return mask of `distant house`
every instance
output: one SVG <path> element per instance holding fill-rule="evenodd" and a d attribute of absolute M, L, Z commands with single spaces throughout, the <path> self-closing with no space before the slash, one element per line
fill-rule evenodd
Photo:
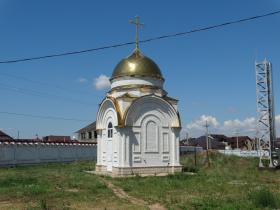
<path fill-rule="evenodd" d="M 29 139 L 15 138 L 17 139 L 13 138 L 7 134 L 2 131 L 0 131 L 0 142 L 38 142 L 42 140 L 37 138 L 35 139 Z"/>
<path fill-rule="evenodd" d="M 225 149 L 226 143 L 224 142 L 226 138 L 226 136 L 222 135 L 209 135 L 208 140 L 208 148 L 211 149 L 218 149 L 222 150 Z M 185 139 L 181 141 L 181 145 L 190 146 L 201 147 L 205 150 L 207 149 L 207 145 L 206 138 L 205 136 L 201 136 L 197 138 L 193 138 Z"/>
<path fill-rule="evenodd" d="M 227 141 L 231 149 L 238 149 L 236 148 L 243 150 L 255 150 L 256 148 L 255 140 L 251 138 L 248 136 L 236 136 L 232 137 L 229 137 Z"/>
<path fill-rule="evenodd" d="M 43 142 L 70 142 L 72 141 L 70 136 L 60 136 L 54 135 L 51 135 L 43 137 Z"/>
<path fill-rule="evenodd" d="M 207 138 L 209 138 L 209 142 L 208 147 L 210 149 L 226 149 L 224 148 L 232 149 L 251 150 L 255 150 L 257 145 L 256 144 L 254 139 L 252 139 L 248 136 L 240 136 L 228 137 L 224 135 L 218 134 L 212 134 Z M 181 140 L 181 145 L 188 146 L 196 146 L 201 147 L 206 150 L 207 146 L 206 141 L 206 136 L 202 136 L 197 138 L 192 138 Z M 280 143 L 279 141 L 279 145 L 280 147 Z"/>
<path fill-rule="evenodd" d="M 210 136 L 211 138 L 216 140 L 226 145 L 227 145 L 227 141 L 229 137 L 226 136 L 222 134 L 210 134 Z"/>
<path fill-rule="evenodd" d="M 97 142 L 97 137 L 96 126 L 96 122 L 94 122 L 88 125 L 83 128 L 82 128 L 76 132 L 78 135 L 78 141 L 88 141 Z"/>
<path fill-rule="evenodd" d="M 7 134 L 0 130 L 0 141 L 9 141 L 13 140 L 13 138 Z"/>

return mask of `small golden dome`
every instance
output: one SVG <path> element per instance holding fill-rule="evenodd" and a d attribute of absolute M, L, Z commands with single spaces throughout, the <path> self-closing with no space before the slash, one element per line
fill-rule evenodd
<path fill-rule="evenodd" d="M 139 76 L 152 77 L 160 79 L 163 79 L 162 73 L 157 65 L 154 61 L 147 57 L 142 54 L 139 49 L 136 48 L 130 56 L 124 59 L 123 59 L 118 63 L 113 72 L 111 79 L 124 76 Z"/>

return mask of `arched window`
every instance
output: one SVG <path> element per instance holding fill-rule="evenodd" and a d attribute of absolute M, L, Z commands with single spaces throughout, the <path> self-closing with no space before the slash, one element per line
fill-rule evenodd
<path fill-rule="evenodd" d="M 107 130 L 108 134 L 108 138 L 112 138 L 113 136 L 113 127 L 111 122 L 109 122 L 108 127 L 108 132 Z"/>

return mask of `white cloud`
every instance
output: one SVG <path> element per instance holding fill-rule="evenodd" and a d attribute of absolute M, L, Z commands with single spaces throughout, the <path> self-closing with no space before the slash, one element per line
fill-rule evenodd
<path fill-rule="evenodd" d="M 107 76 L 102 74 L 100 76 L 94 79 L 94 84 L 95 88 L 99 90 L 108 88 L 110 87 L 110 83 L 109 79 L 111 79 Z"/>
<path fill-rule="evenodd" d="M 82 77 L 77 80 L 79 83 L 86 83 L 88 80 L 86 78 L 82 78 Z"/>
<path fill-rule="evenodd" d="M 208 125 L 213 127 L 215 128 L 219 127 L 219 123 L 215 117 L 211 116 L 202 115 L 200 118 L 187 124 L 187 129 L 193 129 L 204 130 L 205 124 L 206 126 L 206 120 Z"/>
<path fill-rule="evenodd" d="M 182 136 L 185 136 L 185 133 L 188 132 L 190 136 L 195 137 L 206 134 L 205 133 L 205 127 L 206 119 L 209 126 L 209 132 L 211 133 L 220 134 L 224 134 L 230 136 L 236 135 L 236 131 L 237 132 L 241 135 L 245 135 L 254 136 L 256 133 L 256 119 L 253 117 L 249 117 L 242 120 L 238 119 L 232 119 L 226 120 L 222 122 L 219 122 L 216 117 L 204 115 L 202 115 L 202 116 L 186 125 L 182 132 Z M 280 128 L 280 115 L 276 115 L 276 128 Z"/>
<path fill-rule="evenodd" d="M 224 121 L 222 129 L 225 131 L 234 130 L 236 131 L 245 133 L 246 132 L 255 132 L 256 130 L 256 119 L 254 117 L 250 117 L 243 120 L 236 119 L 234 120 L 228 120 Z"/>
<path fill-rule="evenodd" d="M 279 127 L 280 125 L 280 115 L 276 115 L 275 118 L 275 122 L 277 126 L 277 123 Z"/>

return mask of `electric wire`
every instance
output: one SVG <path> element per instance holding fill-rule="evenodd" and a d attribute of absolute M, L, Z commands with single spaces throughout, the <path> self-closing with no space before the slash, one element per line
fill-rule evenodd
<path fill-rule="evenodd" d="M 251 17 L 241 19 L 227 22 L 219 24 L 206 27 L 199 28 L 183 32 L 182 32 L 155 37 L 138 41 L 141 43 L 145 43 L 163 39 L 181 36 L 187 35 L 193 33 L 210 30 L 213 29 L 222 27 L 234 24 L 245 22 L 262 18 L 279 14 L 280 10 L 276 11 Z M 122 47 L 130 45 L 135 44 L 134 40 L 133 42 L 129 42 L 117 44 L 94 48 L 76 51 L 67 52 L 48 55 L 26 58 L 10 60 L 6 60 L 0 61 L 0 64 L 5 64 L 21 62 L 29 61 L 38 60 L 57 57 L 79 54 L 108 49 Z M 0 114 L 4 114 L 11 115 L 28 117 L 44 119 L 58 120 L 75 121 L 86 121 L 88 122 L 92 120 L 87 120 L 72 118 L 68 118 L 49 116 L 37 115 L 21 113 L 9 112 L 0 111 Z M 20 92 L 24 92 L 21 90 L 16 90 Z"/>
<path fill-rule="evenodd" d="M 141 43 L 145 43 L 163 39 L 181 36 L 187 35 L 198 32 L 205 31 L 230 25 L 236 24 L 240 23 L 254 20 L 264 18 L 266 17 L 275 15 L 280 14 L 280 10 L 276 10 L 278 11 L 275 11 L 264 14 L 236 20 L 230 21 L 224 23 L 193 29 L 188 31 L 171 34 L 164 35 L 146 39 L 138 41 Z M 59 57 L 78 54 L 87 53 L 97 51 L 114 48 L 122 47 L 130 45 L 135 44 L 134 40 L 133 42 L 129 42 L 110 45 L 94 48 L 82 50 L 68 52 L 53 54 L 48 55 L 25 58 L 10 60 L 4 60 L 0 61 L 0 64 L 5 64 L 30 61 L 46 59 L 50 58 Z"/>
<path fill-rule="evenodd" d="M 104 96 L 100 94 L 96 94 L 84 91 L 76 90 L 72 90 L 56 84 L 45 82 L 37 80 L 30 79 L 22 76 L 14 75 L 0 72 L 0 76 L 8 77 L 16 79 L 23 81 L 35 83 L 39 85 L 44 86 L 52 87 L 56 89 L 71 93 L 75 92 L 79 93 L 93 96 L 101 97 Z"/>
<path fill-rule="evenodd" d="M 89 122 L 93 120 L 78 119 L 74 118 L 69 118 L 59 117 L 51 116 L 37 115 L 21 113 L 9 112 L 0 111 L 0 114 L 4 114 L 11 115 L 27 117 L 36 118 L 44 119 L 57 120 L 71 121 L 84 122 Z"/>
<path fill-rule="evenodd" d="M 54 99 L 54 98 L 61 101 L 67 101 L 73 103 L 77 103 L 91 107 L 93 107 L 98 106 L 90 103 L 88 103 L 75 99 L 62 96 L 55 95 L 44 92 L 39 91 L 31 89 L 21 88 L 19 88 L 12 86 L 6 84 L 0 83 L 1 90 L 6 90 L 19 93 L 26 95 L 30 95 L 43 98 L 49 98 Z"/>

